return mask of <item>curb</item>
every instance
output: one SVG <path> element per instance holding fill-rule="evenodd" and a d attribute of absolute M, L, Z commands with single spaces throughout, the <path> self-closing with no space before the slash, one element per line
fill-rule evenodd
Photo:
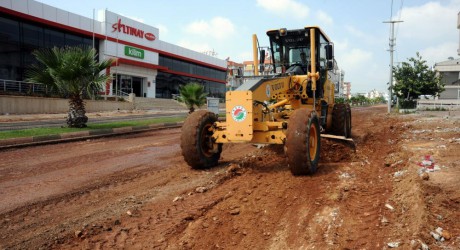
<path fill-rule="evenodd" d="M 104 129 L 90 130 L 78 132 L 72 132 L 59 134 L 39 136 L 29 137 L 15 138 L 0 140 L 0 150 L 4 149 L 13 148 L 24 147 L 28 146 L 49 144 L 82 140 L 87 139 L 121 135 L 133 133 L 137 133 L 149 131 L 154 130 L 166 129 L 171 128 L 178 128 L 182 126 L 184 122 L 178 122 L 176 123 L 162 123 L 145 126 L 122 127 L 118 128 L 110 129 Z"/>

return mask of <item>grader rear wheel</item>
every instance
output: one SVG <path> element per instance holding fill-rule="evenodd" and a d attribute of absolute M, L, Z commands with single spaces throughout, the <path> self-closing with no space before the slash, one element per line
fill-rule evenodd
<path fill-rule="evenodd" d="M 347 117 L 347 133 L 348 137 L 351 137 L 351 132 L 352 124 L 351 126 L 352 121 L 351 114 L 351 108 L 349 104 L 345 104 Z"/>
<path fill-rule="evenodd" d="M 214 143 L 211 138 L 212 132 L 210 129 L 217 118 L 214 113 L 209 112 L 205 110 L 201 110 L 193 113 L 186 119 L 182 127 L 181 142 L 182 155 L 183 155 L 185 161 L 194 169 L 199 169 L 208 168 L 217 165 L 222 149 L 222 144 L 217 144 L 217 153 L 214 149 Z"/>
<path fill-rule="evenodd" d="M 348 114 L 347 108 L 345 104 L 335 104 L 333 108 L 332 115 L 332 134 L 346 137 L 347 139 L 350 135 L 351 129 L 351 119 L 349 115 Z"/>
<path fill-rule="evenodd" d="M 286 134 L 286 153 L 290 169 L 293 175 L 301 175 L 312 174 L 316 172 L 320 154 L 320 130 L 318 118 L 316 114 L 306 109 L 298 109 L 293 112 L 290 118 Z"/>

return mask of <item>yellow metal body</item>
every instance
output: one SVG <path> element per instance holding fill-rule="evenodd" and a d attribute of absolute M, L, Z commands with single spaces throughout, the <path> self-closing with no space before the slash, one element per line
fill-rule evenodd
<path fill-rule="evenodd" d="M 286 75 L 279 77 L 269 78 L 265 78 L 252 87 L 250 90 L 244 90 L 228 91 L 226 94 L 226 122 L 216 122 L 213 127 L 213 133 L 212 138 L 217 143 L 241 143 L 245 142 L 267 144 L 283 144 L 286 138 L 285 134 L 290 115 L 295 109 L 306 108 L 311 112 L 316 112 L 320 118 L 323 113 L 322 109 L 327 109 L 326 125 L 326 129 L 330 129 L 332 125 L 332 111 L 334 103 L 334 84 L 327 78 L 327 70 L 323 70 L 322 94 L 322 98 L 315 98 L 314 95 L 309 97 L 307 91 L 308 87 L 314 94 L 320 81 L 320 72 L 318 72 L 316 57 L 316 49 L 310 49 L 311 67 L 307 73 L 299 75 Z M 311 48 L 316 48 L 316 29 L 326 37 L 318 27 L 310 27 L 309 36 Z M 257 60 L 257 52 L 255 48 L 254 57 L 255 64 Z M 322 103 L 327 103 L 327 107 L 322 106 Z M 253 38 L 254 46 L 257 39 Z"/>
<path fill-rule="evenodd" d="M 259 63 L 257 58 L 258 58 L 257 41 L 257 37 L 254 33 L 252 37 L 253 47 L 253 52 L 254 64 L 254 75 L 257 76 L 259 75 Z"/>

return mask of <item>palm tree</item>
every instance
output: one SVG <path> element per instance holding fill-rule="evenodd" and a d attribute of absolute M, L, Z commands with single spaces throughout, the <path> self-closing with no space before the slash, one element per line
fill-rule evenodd
<path fill-rule="evenodd" d="M 179 89 L 180 95 L 177 99 L 181 102 L 184 102 L 189 109 L 189 114 L 195 111 L 195 106 L 200 107 L 206 103 L 206 99 L 207 93 L 204 92 L 204 87 L 198 83 L 192 82 L 182 86 Z"/>
<path fill-rule="evenodd" d="M 112 64 L 112 59 L 104 60 L 100 62 L 96 62 L 97 53 L 94 48 L 80 46 L 82 47 L 68 47 L 36 50 L 32 53 L 40 63 L 32 65 L 31 69 L 27 73 L 27 80 L 41 83 L 58 92 L 64 97 L 69 98 L 69 110 L 67 120 L 68 127 L 75 127 L 80 128 L 85 127 L 88 119 L 85 108 L 84 97 L 94 97 L 102 88 L 102 84 L 108 80 L 109 76 L 100 73 Z"/>

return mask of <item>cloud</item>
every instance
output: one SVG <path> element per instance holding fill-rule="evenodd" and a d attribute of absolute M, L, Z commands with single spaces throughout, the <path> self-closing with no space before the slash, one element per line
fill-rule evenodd
<path fill-rule="evenodd" d="M 348 39 L 341 41 L 340 40 L 334 43 L 335 53 L 335 57 L 337 61 L 338 65 L 340 69 L 345 71 L 345 81 L 352 83 L 352 93 L 361 92 L 364 90 L 369 88 L 370 84 L 375 84 L 378 80 L 377 76 L 381 76 L 383 71 L 376 66 L 373 60 L 373 53 L 370 51 L 364 50 L 360 48 L 350 48 Z M 373 87 L 378 89 L 378 86 Z"/>
<path fill-rule="evenodd" d="M 142 18 L 134 16 L 125 15 L 121 13 L 120 13 L 121 15 L 136 21 L 141 23 L 145 23 L 145 20 Z"/>
<path fill-rule="evenodd" d="M 257 5 L 270 12 L 283 17 L 292 17 L 296 19 L 302 20 L 307 18 L 309 14 L 309 7 L 305 5 L 294 0 L 257 0 Z"/>
<path fill-rule="evenodd" d="M 333 24 L 333 20 L 331 16 L 329 16 L 326 12 L 319 10 L 321 11 L 318 11 L 316 15 L 318 20 L 321 22 L 325 25 L 331 25 Z"/>
<path fill-rule="evenodd" d="M 453 33 L 456 37 L 458 33 L 456 29 L 457 20 L 458 6 L 444 5 L 444 6 L 439 2 L 429 2 L 420 6 L 403 8 L 396 16 L 401 16 L 402 23 L 398 24 L 395 28 L 399 29 L 398 34 L 401 38 L 415 39 L 419 39 L 423 41 L 433 41 L 444 40 L 449 37 L 452 37 Z M 457 1 L 452 1 L 451 4 L 453 4 Z"/>
<path fill-rule="evenodd" d="M 450 56 L 457 57 L 458 41 L 458 32 L 457 25 L 458 7 L 460 4 L 460 0 L 449 1 L 429 2 L 419 6 L 407 7 L 402 9 L 401 18 L 404 22 L 398 25 L 397 40 L 397 48 L 400 59 L 406 61 L 408 57 L 414 57 L 417 50 L 427 62 L 427 64 L 430 66 L 437 62 L 444 61 Z"/>
<path fill-rule="evenodd" d="M 209 44 L 201 42 L 192 42 L 188 40 L 182 40 L 177 43 L 177 45 L 178 45 L 185 48 L 196 51 L 202 53 L 207 51 L 211 51 L 213 50 Z"/>
<path fill-rule="evenodd" d="M 154 26 L 159 29 L 159 35 L 161 38 L 161 40 L 164 40 L 166 36 L 167 38 L 168 36 L 169 30 L 165 25 L 161 24 L 158 24 Z"/>
<path fill-rule="evenodd" d="M 221 40 L 232 37 L 233 34 L 235 34 L 235 26 L 229 19 L 222 17 L 215 17 L 208 21 L 202 20 L 193 22 L 186 26 L 185 31 L 190 34 L 198 35 L 207 37 L 211 37 L 216 39 Z"/>
<path fill-rule="evenodd" d="M 439 44 L 435 46 L 428 47 L 420 51 L 420 54 L 425 61 L 426 59 L 428 67 L 429 66 L 433 66 L 435 63 L 448 60 L 448 57 L 452 57 L 456 58 L 459 56 L 457 55 L 458 43 L 456 42 L 445 42 Z"/>
<path fill-rule="evenodd" d="M 372 52 L 356 48 L 352 48 L 354 49 L 349 49 L 345 51 L 343 51 L 338 59 L 339 67 L 343 68 L 346 71 L 360 71 L 364 70 L 369 63 L 372 62 L 372 58 L 373 56 Z"/>

